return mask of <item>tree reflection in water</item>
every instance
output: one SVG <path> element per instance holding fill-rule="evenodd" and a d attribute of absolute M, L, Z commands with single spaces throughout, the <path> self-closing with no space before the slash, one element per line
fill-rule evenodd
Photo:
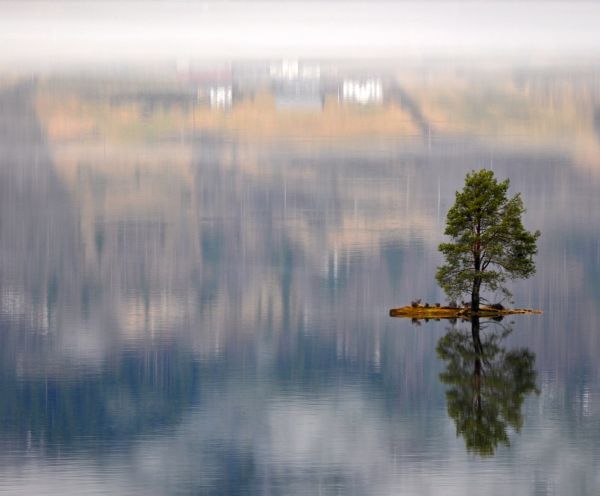
<path fill-rule="evenodd" d="M 492 456 L 499 444 L 510 445 L 507 430 L 510 427 L 519 432 L 523 423 L 521 408 L 525 397 L 532 392 L 540 393 L 536 387 L 535 354 L 525 348 L 506 350 L 501 343 L 513 330 L 492 319 L 482 324 L 476 316 L 471 321 L 471 334 L 453 326 L 438 342 L 437 347 L 438 356 L 448 363 L 446 369 L 440 376 L 442 383 L 450 386 L 446 393 L 448 415 L 455 421 L 457 433 L 465 438 L 467 450 L 483 456 Z"/>

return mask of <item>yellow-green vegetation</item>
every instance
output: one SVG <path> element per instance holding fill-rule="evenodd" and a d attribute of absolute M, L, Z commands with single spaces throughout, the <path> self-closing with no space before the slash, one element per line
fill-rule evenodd
<path fill-rule="evenodd" d="M 483 78 L 479 75 L 467 74 L 459 75 L 447 73 L 428 81 L 405 75 L 399 78 L 400 83 L 415 100 L 427 121 L 432 123 L 438 131 L 453 133 L 468 133 L 478 135 L 492 135 L 497 138 L 518 136 L 524 133 L 528 136 L 536 135 L 542 138 L 559 137 L 565 134 L 577 134 L 581 132 L 581 123 L 591 121 L 582 117 L 590 116 L 593 111 L 593 87 L 586 83 L 582 83 L 558 76 L 550 82 L 545 81 L 542 75 L 533 73 L 520 78 L 510 73 L 498 72 Z"/>
<path fill-rule="evenodd" d="M 541 71 L 518 75 L 507 71 L 498 70 L 483 78 L 479 75 L 450 71 L 426 78 L 416 73 L 400 73 L 397 82 L 408 93 L 420 110 L 425 122 L 429 123 L 434 133 L 476 137 L 483 142 L 492 140 L 494 147 L 513 146 L 516 141 L 520 146 L 552 148 L 573 155 L 575 166 L 595 171 L 600 170 L 600 144 L 598 140 L 594 114 L 598 91 L 593 79 L 584 73 L 568 72 L 551 74 Z"/>
<path fill-rule="evenodd" d="M 359 106 L 342 106 L 333 97 L 326 97 L 322 110 L 316 111 L 303 111 L 277 108 L 274 95 L 262 91 L 252 99 L 239 102 L 228 112 L 217 111 L 204 107 L 196 107 L 193 126 L 198 130 L 211 130 L 226 131 L 241 135 L 265 139 L 277 138 L 289 136 L 304 137 L 352 138 L 370 136 L 415 135 L 418 131 L 409 114 L 397 105 L 381 106 L 363 108 Z"/>
<path fill-rule="evenodd" d="M 107 90 L 99 97 L 79 86 L 65 87 L 39 84 L 36 101 L 36 108 L 49 138 L 55 141 L 90 141 L 107 139 L 116 142 L 146 142 L 164 138 L 181 137 L 188 133 L 201 132 L 218 132 L 268 140 L 289 137 L 322 137 L 342 139 L 370 136 L 416 135 L 418 130 L 408 113 L 397 105 L 366 107 L 341 105 L 332 97 L 326 98 L 322 109 L 302 111 L 277 108 L 274 95 L 263 91 L 250 98 L 238 102 L 230 110 L 212 109 L 207 105 L 199 104 L 193 97 L 167 105 L 161 104 L 159 100 L 153 105 L 147 105 L 135 97 L 138 93 L 125 87 L 134 96 L 120 100 L 117 89 Z M 164 89 L 176 94 L 182 90 L 175 87 Z"/>
<path fill-rule="evenodd" d="M 44 125 L 48 137 L 54 141 L 83 140 L 94 141 L 106 139 L 116 142 L 140 142 L 181 135 L 188 130 L 190 118 L 187 111 L 183 106 L 175 105 L 168 109 L 159 106 L 150 112 L 145 111 L 143 104 L 132 102 L 127 102 L 111 105 L 105 101 L 97 101 L 77 95 L 65 95 L 58 98 L 53 94 L 39 91 L 36 103 L 37 111 Z"/>
<path fill-rule="evenodd" d="M 445 306 L 435 307 L 426 307 L 422 305 L 415 306 L 407 306 L 390 309 L 389 313 L 391 317 L 403 317 L 417 319 L 437 319 L 464 318 L 468 319 L 473 316 L 486 317 L 498 317 L 519 314 L 541 314 L 542 310 L 526 309 L 512 309 L 508 308 L 500 309 L 485 305 L 481 305 L 478 313 L 473 313 L 470 307 L 451 307 Z"/>

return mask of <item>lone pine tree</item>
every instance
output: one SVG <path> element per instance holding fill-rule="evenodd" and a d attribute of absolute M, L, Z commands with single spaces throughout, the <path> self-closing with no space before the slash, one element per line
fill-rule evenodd
<path fill-rule="evenodd" d="M 483 169 L 467 174 L 463 190 L 456 193 L 455 203 L 447 213 L 445 234 L 451 238 L 451 242 L 439 244 L 439 249 L 444 255 L 446 263 L 438 268 L 436 275 L 437 281 L 451 299 L 457 299 L 462 295 L 471 294 L 471 312 L 479 312 L 481 290 L 501 291 L 507 296 L 511 296 L 505 285 L 506 281 L 530 277 L 535 271 L 534 256 L 537 252 L 536 242 L 541 232 L 529 232 L 523 226 L 521 217 L 525 210 L 519 192 L 511 198 L 507 197 L 509 179 L 498 183 L 492 171 Z"/>

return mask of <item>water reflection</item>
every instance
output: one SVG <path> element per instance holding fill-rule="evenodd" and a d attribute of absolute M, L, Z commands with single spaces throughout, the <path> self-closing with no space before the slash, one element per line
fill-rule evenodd
<path fill-rule="evenodd" d="M 481 323 L 479 317 L 473 317 L 470 323 L 470 334 L 459 328 L 453 327 L 437 342 L 437 355 L 446 362 L 446 369 L 440 376 L 440 380 L 449 387 L 446 392 L 448 414 L 455 422 L 457 435 L 463 436 L 468 450 L 484 456 L 493 455 L 499 445 L 510 445 L 508 429 L 512 428 L 515 432 L 519 432 L 523 424 L 522 406 L 526 397 L 533 392 L 539 393 L 536 384 L 535 354 L 526 348 L 518 348 L 507 350 L 502 345 L 503 340 L 513 331 L 512 327 L 503 325 L 499 320 L 489 320 Z"/>
<path fill-rule="evenodd" d="M 85 448 L 100 452 L 130 442 L 133 437 L 177 422 L 188 408 L 199 400 L 201 375 L 205 381 L 210 375 L 186 353 L 166 347 L 162 349 L 122 352 L 110 359 L 98 374 L 81 373 L 71 377 L 57 377 L 58 371 L 44 371 L 42 377 L 21 377 L 5 370 L 1 377 L 0 388 L 4 399 L 0 404 L 0 436 L 9 444 L 55 456 Z M 212 372 L 219 368 L 214 365 Z"/>
<path fill-rule="evenodd" d="M 539 428 L 551 433 L 552 446 L 573 446 L 571 478 L 555 483 L 546 476 L 565 460 L 545 459 L 537 465 L 537 480 L 561 495 L 581 486 L 595 494 L 598 462 L 598 298 L 598 216 L 580 214 L 600 210 L 597 137 L 590 111 L 598 106 L 593 77 L 508 73 L 480 91 L 477 77 L 449 71 L 443 75 L 405 71 L 392 79 L 389 72 L 347 69 L 334 78 L 325 68 L 307 71 L 292 64 L 272 77 L 266 64 L 253 81 L 252 68 L 235 67 L 173 80 L 100 80 L 53 76 L 3 87 L 0 96 L 0 486 L 11 494 L 44 493 L 31 487 L 53 484 L 61 495 L 66 481 L 92 480 L 90 493 L 139 494 L 207 493 L 388 494 L 448 493 L 447 488 L 495 486 L 495 480 L 513 480 L 518 493 L 530 493 L 531 453 L 550 453 Z M 549 311 L 509 337 L 535 352 L 542 393 L 537 412 L 518 409 L 528 420 L 509 453 L 482 472 L 466 451 L 445 411 L 444 387 L 437 378 L 444 364 L 434 354 L 443 324 L 432 322 L 417 329 L 389 320 L 386 310 L 419 295 L 431 302 L 442 300 L 434 278 L 444 213 L 468 169 L 490 164 L 527 196 L 529 221 L 544 231 L 537 276 L 515 291 L 520 304 Z M 479 359 L 470 335 L 456 342 L 471 353 L 462 363 L 464 382 L 448 385 L 465 395 L 465 406 L 477 395 L 471 382 L 477 358 L 482 363 L 481 406 L 483 419 L 492 385 L 485 383 L 486 358 L 514 378 L 510 351 L 485 350 L 489 329 L 480 332 L 484 350 Z M 296 94 L 325 97 L 323 108 L 277 107 L 277 94 Z M 556 128 L 575 136 L 580 146 L 554 140 Z M 496 405 L 507 432 L 520 423 Z M 494 112 L 508 98 L 515 113 Z M 348 100 L 338 96 L 346 80 Z M 523 132 L 521 142 L 508 139 Z"/>

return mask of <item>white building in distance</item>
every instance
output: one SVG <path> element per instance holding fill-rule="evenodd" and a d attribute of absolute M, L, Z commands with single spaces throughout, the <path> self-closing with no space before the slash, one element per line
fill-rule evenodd
<path fill-rule="evenodd" d="M 363 105 L 374 104 L 381 104 L 383 100 L 383 86 L 380 79 L 372 79 L 360 80 L 344 79 L 342 85 L 340 99 L 345 102 Z"/>
<path fill-rule="evenodd" d="M 269 74 L 272 79 L 292 81 L 293 80 L 320 80 L 320 66 L 317 64 L 303 63 L 296 60 L 284 60 L 277 63 L 272 63 L 269 68 Z"/>
<path fill-rule="evenodd" d="M 220 109 L 227 109 L 232 107 L 232 86 L 228 85 L 229 86 L 217 86 L 209 88 L 209 99 L 211 108 Z"/>

